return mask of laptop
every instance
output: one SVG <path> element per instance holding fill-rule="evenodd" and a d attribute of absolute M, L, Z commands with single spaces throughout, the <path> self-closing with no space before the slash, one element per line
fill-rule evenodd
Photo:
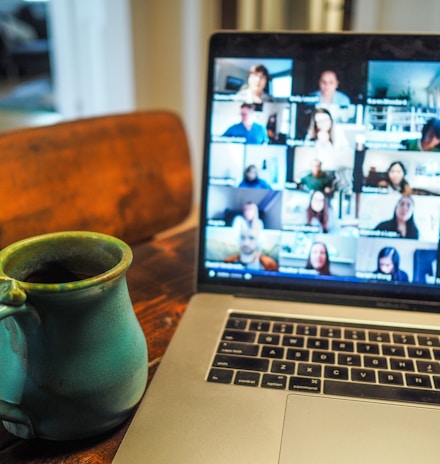
<path fill-rule="evenodd" d="M 223 32 L 210 39 L 197 284 L 195 293 L 118 451 L 114 463 L 194 464 L 323 462 L 328 463 L 413 463 L 436 458 L 440 431 L 440 276 L 439 265 L 440 169 L 440 35 Z"/>

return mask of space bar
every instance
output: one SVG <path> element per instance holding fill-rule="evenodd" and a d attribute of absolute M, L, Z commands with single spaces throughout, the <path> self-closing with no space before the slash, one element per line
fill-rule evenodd
<path fill-rule="evenodd" d="M 375 384 L 333 381 L 327 379 L 324 383 L 324 393 L 326 394 L 362 398 L 385 400 L 408 402 L 412 402 L 436 404 L 440 404 L 440 391 L 434 390 L 419 389 L 402 387 L 383 386 Z"/>

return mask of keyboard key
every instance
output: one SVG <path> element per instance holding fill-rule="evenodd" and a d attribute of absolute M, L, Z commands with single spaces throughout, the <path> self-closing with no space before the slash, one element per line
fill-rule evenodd
<path fill-rule="evenodd" d="M 294 374 L 295 364 L 294 362 L 277 361 L 273 361 L 272 365 L 271 372 L 275 373 L 286 374 Z"/>
<path fill-rule="evenodd" d="M 320 363 L 325 364 L 334 364 L 335 362 L 335 354 L 331 352 L 319 351 L 314 351 L 312 354 L 312 362 Z"/>
<path fill-rule="evenodd" d="M 320 393 L 321 389 L 321 380 L 316 378 L 300 377 L 290 377 L 289 384 L 289 390 L 296 391 L 308 392 L 313 393 Z"/>
<path fill-rule="evenodd" d="M 287 377 L 283 375 L 264 374 L 262 379 L 261 386 L 265 388 L 282 389 L 286 389 L 287 383 Z"/>
<path fill-rule="evenodd" d="M 309 361 L 309 352 L 308 350 L 296 349 L 291 348 L 287 350 L 287 354 L 286 357 L 288 360 L 303 361 Z"/>
<path fill-rule="evenodd" d="M 430 350 L 426 348 L 414 347 L 408 347 L 408 356 L 412 358 L 419 359 L 431 359 L 431 355 Z"/>
<path fill-rule="evenodd" d="M 432 385 L 429 376 L 420 374 L 406 374 L 406 378 L 407 386 L 412 387 L 428 388 L 432 388 Z"/>
<path fill-rule="evenodd" d="M 351 379 L 355 382 L 365 382 L 374 383 L 376 380 L 375 370 L 364 369 L 352 368 L 351 371 Z"/>
<path fill-rule="evenodd" d="M 393 345 L 383 345 L 382 350 L 383 355 L 390 356 L 400 356 L 404 357 L 406 356 L 404 348 Z"/>
<path fill-rule="evenodd" d="M 239 385 L 249 386 L 256 387 L 259 385 L 260 378 L 260 374 L 258 373 L 252 372 L 238 371 L 235 378 L 234 383 L 234 384 Z"/>
<path fill-rule="evenodd" d="M 374 342 L 389 343 L 391 340 L 389 333 L 385 332 L 369 331 L 368 333 L 368 337 L 369 341 Z"/>
<path fill-rule="evenodd" d="M 417 371 L 423 373 L 440 373 L 440 364 L 436 362 L 422 361 L 416 361 Z"/>
<path fill-rule="evenodd" d="M 215 367 L 235 369 L 257 371 L 268 371 L 269 367 L 269 360 L 267 359 L 252 358 L 248 357 L 240 356 L 217 355 L 214 359 L 213 366 Z"/>
<path fill-rule="evenodd" d="M 321 376 L 322 370 L 322 366 L 318 364 L 308 364 L 300 363 L 298 366 L 298 375 L 302 376 L 319 377 Z"/>
<path fill-rule="evenodd" d="M 250 324 L 250 330 L 253 330 L 259 332 L 268 332 L 270 329 L 270 322 L 254 321 L 253 320 Z"/>
<path fill-rule="evenodd" d="M 287 323 L 275 323 L 273 327 L 273 331 L 277 333 L 288 334 L 292 334 L 293 332 L 293 324 Z"/>
<path fill-rule="evenodd" d="M 298 324 L 297 327 L 296 333 L 300 335 L 311 336 L 316 336 L 317 334 L 317 327 L 313 325 L 308 325 Z"/>
<path fill-rule="evenodd" d="M 390 366 L 392 370 L 401 371 L 414 371 L 414 364 L 412 360 L 408 359 L 402 359 L 404 358 L 400 359 L 391 359 L 390 362 Z"/>
<path fill-rule="evenodd" d="M 408 334 L 403 334 L 395 333 L 397 334 L 393 334 L 393 342 L 397 344 L 411 345 L 415 345 L 416 344 L 414 335 Z"/>
<path fill-rule="evenodd" d="M 378 354 L 380 353 L 379 346 L 378 344 L 372 343 L 359 342 L 358 344 L 357 342 L 357 352 L 365 354 Z"/>
<path fill-rule="evenodd" d="M 284 337 L 283 338 L 283 345 L 285 346 L 302 348 L 304 345 L 305 340 L 303 337 L 291 336 L 286 336 Z"/>
<path fill-rule="evenodd" d="M 340 353 L 342 354 L 338 354 L 338 362 L 340 365 L 353 366 L 361 366 L 361 359 L 360 355 L 352 354 L 348 354 Z"/>
<path fill-rule="evenodd" d="M 307 343 L 307 347 L 309 348 L 316 349 L 320 349 L 327 350 L 329 347 L 329 341 L 325 339 L 319 338 L 309 338 Z"/>
<path fill-rule="evenodd" d="M 280 341 L 280 337 L 277 335 L 267 334 L 263 333 L 259 335 L 258 339 L 258 343 L 263 344 L 278 345 Z"/>
<path fill-rule="evenodd" d="M 345 338 L 352 340 L 366 340 L 366 333 L 364 330 L 352 329 L 345 329 Z"/>
<path fill-rule="evenodd" d="M 261 353 L 261 357 L 282 359 L 284 356 L 284 348 L 269 346 L 263 346 Z"/>
<path fill-rule="evenodd" d="M 332 343 L 332 347 L 333 351 L 335 351 L 354 352 L 354 344 L 353 342 L 341 341 L 334 340 Z"/>
<path fill-rule="evenodd" d="M 440 390 L 440 376 L 433 376 L 434 388 L 435 386 L 435 388 Z"/>
<path fill-rule="evenodd" d="M 247 319 L 245 319 L 230 317 L 228 320 L 226 327 L 230 329 L 237 329 L 242 330 L 246 329 L 247 323 L 248 322 Z"/>
<path fill-rule="evenodd" d="M 344 381 L 324 380 L 323 391 L 326 394 L 350 397 L 358 397 L 383 400 L 390 400 L 406 402 L 418 402 L 434 404 L 440 404 L 440 391 L 432 389 L 428 390 L 417 388 L 412 388 L 393 386 L 388 386 L 366 383 L 342 382 Z"/>
<path fill-rule="evenodd" d="M 257 345 L 248 344 L 232 342 L 221 342 L 218 349 L 218 353 L 227 354 L 239 355 L 246 356 L 256 356 L 259 350 L 259 346 Z"/>
<path fill-rule="evenodd" d="M 234 330 L 225 330 L 224 334 L 223 332 L 222 340 L 229 341 L 243 342 L 247 343 L 251 343 L 255 342 L 256 336 L 255 332 L 250 332 Z"/>
<path fill-rule="evenodd" d="M 364 356 L 364 367 L 373 368 L 387 369 L 388 367 L 388 363 L 386 358 L 383 357 L 367 356 L 368 355 Z"/>
<path fill-rule="evenodd" d="M 344 380 L 348 380 L 349 376 L 349 372 L 348 368 L 337 366 L 325 366 L 324 374 L 326 378 Z"/>
<path fill-rule="evenodd" d="M 425 346 L 440 347 L 440 341 L 438 336 L 424 336 L 420 335 L 417 337 L 420 345 Z"/>
<path fill-rule="evenodd" d="M 217 383 L 223 383 L 227 384 L 231 383 L 233 377 L 234 371 L 230 370 L 222 369 L 216 369 L 214 368 L 210 370 L 207 381 Z"/>
<path fill-rule="evenodd" d="M 383 371 L 379 371 L 379 383 L 381 383 L 391 385 L 402 385 L 404 384 L 403 380 L 403 376 L 401 373 L 397 372 Z"/>
<path fill-rule="evenodd" d="M 320 332 L 320 336 L 322 337 L 331 338 L 341 338 L 341 333 L 342 333 L 341 329 L 337 328 L 329 327 L 322 327 Z"/>

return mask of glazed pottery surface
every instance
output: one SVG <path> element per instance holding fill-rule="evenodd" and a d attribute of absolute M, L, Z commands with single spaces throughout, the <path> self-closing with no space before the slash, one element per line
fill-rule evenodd
<path fill-rule="evenodd" d="M 23 438 L 38 437 L 55 440 L 68 440 L 89 437 L 110 429 L 127 419 L 146 388 L 148 359 L 145 337 L 135 315 L 126 284 L 126 272 L 133 260 L 130 247 L 115 237 L 91 232 L 75 231 L 49 234 L 30 238 L 8 246 L 0 252 L 0 402 L 0 418 L 10 432 Z"/>

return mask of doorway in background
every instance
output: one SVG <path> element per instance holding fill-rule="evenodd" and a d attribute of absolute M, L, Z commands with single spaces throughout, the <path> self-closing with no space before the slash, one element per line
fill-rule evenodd
<path fill-rule="evenodd" d="M 2 0 L 0 6 L 0 131 L 19 125 L 30 125 L 25 121 L 40 121 L 44 124 L 58 118 L 54 102 L 51 69 L 51 47 L 49 21 L 49 14 L 47 1 L 41 0 L 28 1 L 22 0 Z"/>

